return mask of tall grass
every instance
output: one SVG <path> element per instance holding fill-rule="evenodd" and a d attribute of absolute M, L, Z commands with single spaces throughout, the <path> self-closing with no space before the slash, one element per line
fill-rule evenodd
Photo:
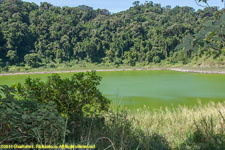
<path fill-rule="evenodd" d="M 135 128 L 139 128 L 144 131 L 144 133 L 148 134 L 157 133 L 164 136 L 168 141 L 170 145 L 174 148 L 179 146 L 190 138 L 194 134 L 199 130 L 209 132 L 205 130 L 212 130 L 216 134 L 220 134 L 225 135 L 225 103 L 214 103 L 212 102 L 207 105 L 203 105 L 199 104 L 199 105 L 192 108 L 182 107 L 178 107 L 178 108 L 155 111 L 151 111 L 146 107 L 140 110 L 141 109 L 129 113 L 129 118 L 132 118 L 132 123 Z M 211 124 L 211 128 L 209 127 Z"/>
<path fill-rule="evenodd" d="M 155 111 L 149 111 L 149 108 L 145 107 L 142 109 L 138 109 L 135 111 L 115 109 L 110 113 L 104 115 L 105 123 L 103 126 L 96 128 L 96 124 L 92 122 L 92 128 L 89 128 L 89 134 L 85 133 L 88 137 L 82 139 L 87 139 L 85 143 L 95 143 L 98 150 L 108 149 L 109 150 L 225 150 L 225 103 L 214 103 L 212 102 L 207 105 L 198 104 L 194 107 L 190 108 L 182 106 L 171 109 L 163 109 Z"/>
<path fill-rule="evenodd" d="M 213 103 L 213 102 L 206 105 L 200 104 L 192 108 L 184 107 L 184 106 L 172 109 L 163 109 L 155 111 L 149 111 L 149 108 L 145 107 L 142 109 L 138 109 L 135 111 L 115 109 L 110 113 L 104 115 L 105 120 L 105 124 L 99 128 L 96 128 L 94 123 L 92 126 L 91 133 L 87 134 L 88 136 L 86 143 L 95 143 L 98 150 L 106 149 L 113 150 L 225 150 L 225 103 Z"/>

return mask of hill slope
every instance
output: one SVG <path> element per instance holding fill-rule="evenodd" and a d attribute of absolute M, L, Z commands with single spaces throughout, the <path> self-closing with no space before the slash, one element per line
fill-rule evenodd
<path fill-rule="evenodd" d="M 184 40 L 187 35 L 192 36 L 198 34 L 201 29 L 205 28 L 205 22 L 211 20 L 212 24 L 221 17 L 225 10 L 219 10 L 216 8 L 208 8 L 196 11 L 192 8 L 188 7 L 176 7 L 171 10 L 171 6 L 163 7 L 159 4 L 155 4 L 151 2 L 147 2 L 143 4 L 137 4 L 126 11 L 112 14 L 107 10 L 103 9 L 94 10 L 90 7 L 86 6 L 72 7 L 57 7 L 45 2 L 39 6 L 33 3 L 24 2 L 20 0 L 2 0 L 0 3 L 0 65 L 3 67 L 14 65 L 22 65 L 26 64 L 32 67 L 37 67 L 52 62 L 83 61 L 91 63 L 110 63 L 118 65 L 123 64 L 127 64 L 133 66 L 137 63 L 141 63 L 145 65 L 151 63 L 159 63 L 163 60 L 173 63 L 181 62 L 185 64 L 190 62 L 194 59 L 205 57 L 211 57 L 223 61 L 225 54 L 224 46 L 225 48 L 224 34 L 225 26 L 224 28 L 225 21 L 222 20 L 222 25 L 218 27 L 222 32 L 213 32 L 209 31 L 199 34 L 204 34 L 200 42 L 198 40 L 197 47 L 198 51 L 196 54 L 191 47 L 186 51 L 182 50 L 185 46 L 176 48 Z M 214 46 L 209 45 L 205 46 L 203 40 L 207 37 L 211 38 L 216 36 L 221 38 L 214 41 Z M 209 33 L 214 35 L 208 36 Z"/>

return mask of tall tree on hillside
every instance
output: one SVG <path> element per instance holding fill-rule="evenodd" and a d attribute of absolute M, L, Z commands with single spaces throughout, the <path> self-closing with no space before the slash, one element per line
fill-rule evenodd
<path fill-rule="evenodd" d="M 220 16 L 219 18 L 213 21 L 213 20 L 208 21 L 203 24 L 203 26 L 199 32 L 193 35 L 189 35 L 184 39 L 183 43 L 177 46 L 176 49 L 179 49 L 184 48 L 185 53 L 186 52 L 190 51 L 194 51 L 197 53 L 200 49 L 200 55 L 206 51 L 208 51 L 209 54 L 212 50 L 215 56 L 216 55 L 217 56 L 221 54 L 223 48 L 225 48 L 225 13 L 224 11 L 219 14 Z M 203 2 L 207 4 L 207 7 L 210 7 L 207 2 L 207 0 L 199 0 L 196 2 Z M 211 11 L 214 9 L 213 8 L 209 10 Z M 223 2 L 224 2 L 224 0 L 220 0 Z"/>

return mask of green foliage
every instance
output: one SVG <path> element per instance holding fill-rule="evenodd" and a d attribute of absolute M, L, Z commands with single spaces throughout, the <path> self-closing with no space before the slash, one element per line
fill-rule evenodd
<path fill-rule="evenodd" d="M 190 58 L 188 58 L 186 53 L 183 51 L 178 51 L 174 53 L 170 60 L 170 62 L 174 63 L 178 63 L 187 64 L 188 63 Z"/>
<path fill-rule="evenodd" d="M 26 79 L 24 85 L 20 84 L 16 85 L 16 89 L 18 93 L 22 98 L 27 99 L 33 99 L 39 102 L 48 104 L 50 102 L 55 102 L 57 106 L 58 112 L 71 116 L 69 115 L 75 114 L 79 116 L 93 116 L 98 114 L 103 111 L 107 111 L 109 106 L 109 100 L 104 97 L 98 89 L 97 87 L 100 83 L 101 77 L 97 76 L 95 72 L 88 72 L 86 73 L 78 73 L 73 75 L 70 79 L 66 78 L 66 79 L 61 78 L 58 74 L 54 74 L 48 77 L 48 81 L 44 82 L 39 79 L 31 79 L 30 77 Z"/>
<path fill-rule="evenodd" d="M 92 8 L 84 5 L 76 7 L 56 7 L 46 2 L 39 6 L 33 3 L 24 2 L 20 0 L 3 0 L 0 4 L 0 59 L 2 59 L 2 66 L 13 65 L 19 65 L 22 61 L 32 67 L 36 67 L 40 64 L 48 65 L 50 63 L 60 63 L 72 61 L 83 61 L 93 63 L 111 63 L 116 65 L 127 64 L 133 66 L 137 64 L 143 63 L 147 64 L 152 63 L 158 63 L 166 59 L 171 59 L 176 47 L 178 51 L 182 51 L 197 50 L 202 47 L 211 56 L 210 50 L 221 50 L 224 46 L 224 25 L 219 24 L 225 20 L 222 16 L 225 10 L 219 10 L 216 8 L 206 8 L 203 10 L 194 11 L 192 7 L 176 7 L 172 9 L 169 7 L 161 7 L 161 5 L 150 2 L 146 2 L 142 4 L 138 1 L 133 2 L 134 6 L 127 10 L 119 13 L 111 14 L 108 10 L 102 9 L 95 10 Z M 183 40 L 185 44 L 177 47 Z M 218 53 L 215 57 L 220 57 L 221 53 Z M 191 54 L 186 56 L 191 58 Z M 211 21 L 212 25 L 209 25 Z"/>
<path fill-rule="evenodd" d="M 196 52 L 196 54 L 199 49 L 203 49 L 206 51 L 212 50 L 220 52 L 217 54 L 220 54 L 223 47 L 225 47 L 225 24 L 225 13 L 223 13 L 221 17 L 215 21 L 208 21 L 203 25 L 204 27 L 197 33 L 193 35 L 189 35 L 184 39 L 183 43 L 177 46 L 176 49 L 179 49 L 184 48 L 184 51 L 187 52 L 192 50 Z"/>
<path fill-rule="evenodd" d="M 6 57 L 8 57 L 10 61 L 14 61 L 15 60 L 17 56 L 16 55 L 16 51 L 11 50 L 10 49 L 7 53 Z"/>
<path fill-rule="evenodd" d="M 109 109 L 109 100 L 104 97 L 97 88 L 101 79 L 95 72 L 88 72 L 86 73 L 79 73 L 75 74 L 69 79 L 63 79 L 57 74 L 50 75 L 46 82 L 43 82 L 38 79 L 27 78 L 24 84 L 15 85 L 14 87 L 2 86 L 0 96 L 0 142 L 6 144 L 22 144 L 26 143 L 31 144 L 60 144 L 66 140 L 71 142 L 71 143 L 83 141 L 89 133 L 93 125 L 89 126 L 90 123 L 94 122 L 94 129 L 99 132 L 105 127 L 105 121 L 101 114 Z"/>
<path fill-rule="evenodd" d="M 7 86 L 1 86 L 0 89 L 0 144 L 56 144 L 61 143 L 64 136 L 65 131 L 64 126 L 65 122 L 65 118 L 61 117 L 58 112 L 53 102 L 46 105 L 32 100 L 22 100 L 24 101 L 19 100 L 14 97 L 15 93 L 15 89 Z"/>
<path fill-rule="evenodd" d="M 160 61 L 160 57 L 158 56 L 154 56 L 153 59 L 154 64 L 155 63 L 159 63 Z"/>
<path fill-rule="evenodd" d="M 38 62 L 39 64 L 39 59 L 38 54 L 34 53 L 30 53 L 32 54 L 26 54 L 24 57 L 24 61 L 30 66 L 34 67 L 38 67 L 39 66 Z"/>

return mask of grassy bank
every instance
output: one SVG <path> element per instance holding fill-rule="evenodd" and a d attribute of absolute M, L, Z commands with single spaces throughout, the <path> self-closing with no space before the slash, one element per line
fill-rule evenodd
<path fill-rule="evenodd" d="M 96 70 L 98 72 L 118 71 L 132 71 L 151 70 L 165 70 L 183 72 L 205 73 L 208 74 L 225 74 L 225 67 L 202 67 L 198 66 L 180 65 L 154 65 L 140 66 L 142 65 L 136 66 L 128 66 L 124 65 L 120 66 L 109 65 L 101 64 L 98 65 L 90 64 L 90 66 L 84 67 L 68 67 L 48 68 L 35 68 L 25 69 L 20 67 L 16 67 L 12 66 L 13 69 L 9 69 L 8 71 L 0 71 L 0 76 L 15 75 L 37 74 L 42 74 L 61 73 L 69 73 L 84 72 Z"/>
<path fill-rule="evenodd" d="M 73 70 L 74 71 L 78 70 L 82 71 L 89 70 L 120 69 L 134 69 L 132 70 L 139 69 L 156 69 L 175 68 L 184 69 L 198 71 L 225 71 L 225 64 L 224 60 L 216 60 L 212 58 L 207 58 L 203 57 L 196 60 L 194 58 L 190 63 L 186 64 L 181 63 L 183 62 L 177 63 L 171 63 L 170 61 L 164 60 L 159 63 L 138 63 L 137 62 L 135 66 L 132 66 L 124 64 L 119 64 L 119 65 L 111 63 L 99 63 L 101 64 L 95 63 L 89 63 L 80 61 L 80 62 L 75 61 L 60 63 L 54 63 L 54 62 L 39 66 L 38 68 L 33 68 L 27 65 L 10 66 L 2 68 L 0 68 L 0 73 L 6 73 L 27 72 L 44 72 L 65 71 L 69 71 Z"/>

